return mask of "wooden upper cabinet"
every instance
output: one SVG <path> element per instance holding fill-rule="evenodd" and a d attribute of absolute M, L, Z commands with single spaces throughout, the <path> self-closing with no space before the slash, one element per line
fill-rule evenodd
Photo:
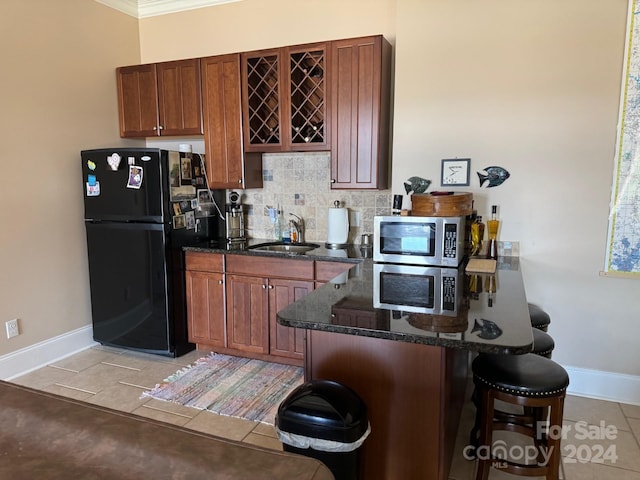
<path fill-rule="evenodd" d="M 331 181 L 333 189 L 379 189 L 388 188 L 390 150 L 389 145 L 390 130 L 389 126 L 390 92 L 390 44 L 381 36 L 372 36 L 331 42 L 331 128 L 332 134 L 331 147 Z"/>
<path fill-rule="evenodd" d="M 159 122 L 157 103 L 158 96 L 155 64 L 116 68 L 117 78 L 118 100 L 120 127 L 120 137 L 140 137 L 155 136 L 159 134 L 157 129 Z"/>
<path fill-rule="evenodd" d="M 142 137 L 180 135 L 203 135 L 202 106 L 200 79 L 200 59 L 189 59 L 162 63 L 120 67 L 116 69 L 117 76 L 118 96 L 121 137 Z"/>
<path fill-rule="evenodd" d="M 282 120 L 284 145 L 286 150 L 297 151 L 327 150 L 330 148 L 329 137 L 328 112 L 330 108 L 328 104 L 330 83 L 328 72 L 329 65 L 327 44 L 320 43 L 287 47 L 283 49 L 283 79 L 284 93 L 282 105 Z"/>
<path fill-rule="evenodd" d="M 330 86 L 327 71 L 329 65 L 327 43 L 317 43 L 242 53 L 243 109 L 245 150 L 255 152 L 272 152 L 326 150 L 330 149 L 328 117 L 328 90 Z"/>
<path fill-rule="evenodd" d="M 249 152 L 272 152 L 283 151 L 281 104 L 283 96 L 281 80 L 281 49 L 272 49 L 242 53 L 243 118 L 245 123 L 244 134 L 244 149 Z"/>
<path fill-rule="evenodd" d="M 211 189 L 262 188 L 262 152 L 331 151 L 331 189 L 389 189 L 391 73 L 391 45 L 379 35 L 201 58 L 117 68 L 121 137 L 143 137 L 177 135 L 204 135 L 208 178 Z"/>
<path fill-rule="evenodd" d="M 159 135 L 203 135 L 203 128 L 200 74 L 200 59 L 195 59 L 184 60 L 160 63 L 156 64 L 158 87 L 158 106 L 160 123 L 159 128 Z"/>
<path fill-rule="evenodd" d="M 240 74 L 240 54 L 232 54 L 201 58 L 202 76 L 202 87 L 207 175 L 210 187 L 215 189 L 262 188 L 262 161 L 260 153 L 245 153 L 243 146 L 241 89 Z"/>

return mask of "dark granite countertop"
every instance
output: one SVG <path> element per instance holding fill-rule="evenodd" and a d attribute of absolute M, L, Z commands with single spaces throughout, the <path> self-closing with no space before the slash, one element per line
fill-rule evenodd
<path fill-rule="evenodd" d="M 286 326 L 363 336 L 489 353 L 522 354 L 531 351 L 533 339 L 523 281 L 518 257 L 506 257 L 499 262 L 495 275 L 481 274 L 461 274 L 466 286 L 461 304 L 455 317 L 411 313 L 389 309 L 373 307 L 374 262 L 366 258 L 350 270 L 345 284 L 326 284 L 277 313 L 278 322 Z M 484 289 L 490 281 L 494 281 L 495 291 L 490 293 Z M 366 319 L 357 323 L 366 327 L 354 326 L 354 316 Z"/>
<path fill-rule="evenodd" d="M 284 252 L 254 250 L 253 248 L 259 245 L 267 243 L 272 243 L 275 241 L 268 239 L 252 238 L 243 243 L 230 245 L 223 239 L 217 239 L 211 240 L 195 245 L 183 247 L 183 251 L 193 251 L 215 253 L 229 253 L 242 255 L 263 256 L 271 256 L 296 259 L 301 260 L 322 260 L 353 263 L 358 262 L 372 254 L 372 248 L 365 249 L 358 246 L 360 245 L 348 245 L 347 247 L 339 249 L 334 249 L 326 247 L 324 242 L 306 242 L 319 246 L 306 252 L 293 254 Z"/>

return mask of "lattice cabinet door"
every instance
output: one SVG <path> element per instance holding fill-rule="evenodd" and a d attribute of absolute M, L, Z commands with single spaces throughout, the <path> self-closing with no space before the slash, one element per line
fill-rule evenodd
<path fill-rule="evenodd" d="M 281 115 L 282 87 L 281 81 L 281 49 L 242 53 L 242 77 L 244 94 L 243 98 L 244 144 L 245 151 L 255 151 L 262 152 L 283 150 Z"/>
<path fill-rule="evenodd" d="M 287 61 L 283 71 L 286 84 L 286 93 L 283 99 L 283 123 L 285 145 L 286 149 L 296 151 L 321 150 L 328 150 L 330 145 L 329 139 L 328 90 L 330 83 L 327 72 L 328 60 L 328 50 L 325 43 L 318 44 L 287 47 L 283 56 Z"/>

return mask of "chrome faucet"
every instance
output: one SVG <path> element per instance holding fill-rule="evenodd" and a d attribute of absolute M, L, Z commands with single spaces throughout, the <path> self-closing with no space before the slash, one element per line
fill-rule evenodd
<path fill-rule="evenodd" d="M 296 233 L 295 241 L 293 238 L 291 239 L 292 243 L 304 243 L 304 234 L 305 226 L 303 218 L 293 213 L 289 214 L 297 219 L 297 221 L 292 219 L 290 221 L 294 228 Z"/>

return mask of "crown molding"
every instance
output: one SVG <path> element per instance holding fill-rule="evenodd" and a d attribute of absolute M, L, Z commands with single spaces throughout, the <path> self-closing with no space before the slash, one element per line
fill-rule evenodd
<path fill-rule="evenodd" d="M 144 18 L 190 10 L 229 3 L 237 2 L 243 0 L 94 0 L 100 3 L 136 18 Z"/>
<path fill-rule="evenodd" d="M 137 0 L 94 0 L 97 2 L 131 16 L 138 18 L 138 4 Z"/>

